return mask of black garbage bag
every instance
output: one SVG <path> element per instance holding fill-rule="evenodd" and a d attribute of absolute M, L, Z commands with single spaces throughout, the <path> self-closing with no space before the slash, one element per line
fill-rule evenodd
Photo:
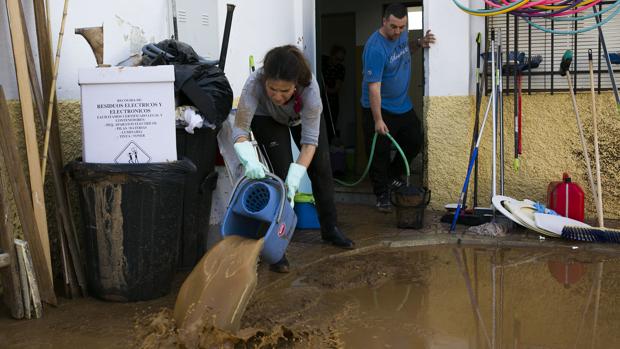
<path fill-rule="evenodd" d="M 160 65 L 174 65 L 175 73 L 175 94 L 177 106 L 182 105 L 191 105 L 197 108 L 200 115 L 210 123 L 219 127 L 227 117 L 232 107 L 233 95 L 232 89 L 224 73 L 217 66 L 215 61 L 208 61 L 199 56 L 190 45 L 172 39 L 168 39 L 155 44 L 148 44 L 143 47 L 143 65 L 149 66 Z"/>
<path fill-rule="evenodd" d="M 205 64 L 197 65 L 175 65 L 175 93 L 178 105 L 193 105 L 198 109 L 200 114 L 210 122 L 218 127 L 225 121 L 232 107 L 233 97 L 233 93 L 229 83 L 223 72 L 216 66 Z"/>
<path fill-rule="evenodd" d="M 148 44 L 143 47 L 143 54 L 146 56 L 145 59 L 153 60 L 153 53 L 157 55 L 161 55 L 161 59 L 167 63 L 164 64 L 197 64 L 202 61 L 205 63 L 202 59 L 189 44 L 184 43 L 173 39 L 167 39 L 155 44 Z"/>

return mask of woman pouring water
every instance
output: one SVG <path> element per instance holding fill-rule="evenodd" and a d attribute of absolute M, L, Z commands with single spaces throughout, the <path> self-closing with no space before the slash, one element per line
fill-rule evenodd
<path fill-rule="evenodd" d="M 292 201 L 299 188 L 301 178 L 307 172 L 311 181 L 319 218 L 322 239 L 338 247 L 349 249 L 354 248 L 354 242 L 347 238 L 338 228 L 332 174 L 325 123 L 321 116 L 322 106 L 318 85 L 302 52 L 294 46 L 288 45 L 271 49 L 264 58 L 263 67 L 252 73 L 245 83 L 240 98 L 233 131 L 234 148 L 245 169 L 245 175 L 251 179 L 265 178 L 265 168 L 260 162 L 252 145 L 249 141 L 249 132 L 252 131 L 261 149 L 265 150 L 275 175 L 285 179 L 288 200 Z M 279 272 L 288 272 L 289 264 L 285 256 L 278 263 L 271 265 L 271 270 Z M 300 153 L 297 159 L 293 161 L 290 140 L 290 134 L 300 149 Z"/>

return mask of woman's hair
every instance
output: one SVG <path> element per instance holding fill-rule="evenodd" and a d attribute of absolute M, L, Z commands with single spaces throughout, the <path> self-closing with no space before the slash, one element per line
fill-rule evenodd
<path fill-rule="evenodd" d="M 281 80 L 295 82 L 295 84 L 305 87 L 310 85 L 312 78 L 312 73 L 309 64 L 299 49 L 292 45 L 286 45 L 271 49 L 266 55 L 264 59 L 263 70 L 263 79 Z"/>

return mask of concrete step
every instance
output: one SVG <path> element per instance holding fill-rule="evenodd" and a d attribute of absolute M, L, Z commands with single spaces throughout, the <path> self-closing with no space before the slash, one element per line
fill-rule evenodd
<path fill-rule="evenodd" d="M 358 204 L 372 206 L 376 205 L 376 199 L 375 195 L 371 192 L 362 192 L 348 191 L 350 192 L 342 191 L 336 191 L 334 199 L 336 203 L 353 204 Z"/>

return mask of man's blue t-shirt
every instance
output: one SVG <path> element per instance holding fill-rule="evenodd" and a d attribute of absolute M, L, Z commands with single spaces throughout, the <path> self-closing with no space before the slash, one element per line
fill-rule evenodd
<path fill-rule="evenodd" d="M 381 82 L 381 107 L 391 113 L 400 114 L 407 112 L 412 109 L 412 104 L 408 95 L 409 84 L 411 72 L 411 57 L 408 44 L 408 35 L 407 30 L 403 32 L 398 39 L 391 41 L 382 36 L 377 29 L 369 38 L 365 46 L 363 53 L 363 78 L 361 103 L 364 108 L 370 108 L 368 83 L 377 82 Z"/>

